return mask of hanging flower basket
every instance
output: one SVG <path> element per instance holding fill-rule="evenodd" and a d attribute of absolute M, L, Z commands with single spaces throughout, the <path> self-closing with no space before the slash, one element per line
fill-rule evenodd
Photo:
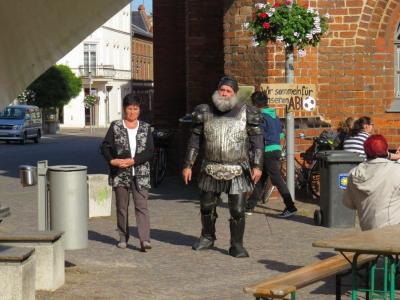
<path fill-rule="evenodd" d="M 317 10 L 313 8 L 298 5 L 290 0 L 286 0 L 282 2 L 275 2 L 275 4 L 265 3 L 259 3 L 255 4 L 256 12 L 252 21 L 243 24 L 243 27 L 250 30 L 253 34 L 253 46 L 263 46 L 268 42 L 281 43 L 286 49 L 295 47 L 301 52 L 305 53 L 304 48 L 310 46 L 317 46 L 322 36 L 328 30 L 327 19 L 330 15 L 321 16 Z"/>
<path fill-rule="evenodd" d="M 93 95 L 86 95 L 84 99 L 84 103 L 85 107 L 89 108 L 95 105 L 97 101 L 97 97 Z"/>

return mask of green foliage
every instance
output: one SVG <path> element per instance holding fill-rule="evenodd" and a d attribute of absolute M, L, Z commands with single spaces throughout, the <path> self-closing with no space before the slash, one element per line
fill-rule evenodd
<path fill-rule="evenodd" d="M 316 9 L 300 6 L 290 0 L 287 0 L 283 3 L 277 2 L 273 5 L 266 3 L 256 3 L 256 12 L 254 18 L 251 22 L 244 24 L 244 27 L 250 29 L 254 35 L 253 40 L 253 46 L 264 46 L 268 41 L 282 43 L 284 47 L 289 48 L 297 47 L 300 51 L 309 46 L 317 46 L 323 34 L 327 31 L 328 27 L 326 18 L 330 15 L 321 16 Z"/>
<path fill-rule="evenodd" d="M 73 98 L 79 95 L 82 87 L 82 82 L 80 78 L 76 76 L 68 66 L 62 65 L 55 65 L 50 68 L 32 83 L 28 87 L 27 89 L 33 92 L 35 96 L 34 99 L 28 99 L 28 103 L 36 105 L 42 108 L 61 107 L 67 104 Z"/>
<path fill-rule="evenodd" d="M 97 100 L 96 96 L 92 95 L 86 95 L 84 99 L 84 103 L 85 107 L 89 108 L 95 105 L 97 101 Z"/>
<path fill-rule="evenodd" d="M 30 101 L 34 101 L 34 99 L 35 95 L 33 91 L 27 89 L 17 96 L 17 100 L 18 99 L 20 103 L 28 103 Z"/>

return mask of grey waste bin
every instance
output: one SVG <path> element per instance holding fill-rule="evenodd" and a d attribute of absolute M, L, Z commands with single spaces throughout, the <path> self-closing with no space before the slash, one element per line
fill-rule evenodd
<path fill-rule="evenodd" d="M 347 187 L 348 172 L 364 160 L 363 158 L 356 154 L 351 152 L 336 150 L 329 151 L 322 151 L 316 155 L 319 160 L 320 166 L 320 210 L 316 210 L 314 214 L 314 220 L 316 225 L 322 225 L 328 227 L 344 228 L 349 227 L 353 227 L 355 222 L 355 211 L 345 207 L 342 203 L 342 199 L 344 191 Z"/>
<path fill-rule="evenodd" d="M 78 165 L 58 165 L 58 166 L 48 166 L 49 197 L 50 201 L 50 222 L 51 230 L 59 231 L 63 231 L 65 240 L 64 245 L 66 250 L 82 249 L 87 247 L 88 243 L 88 197 L 87 174 L 87 167 Z"/>

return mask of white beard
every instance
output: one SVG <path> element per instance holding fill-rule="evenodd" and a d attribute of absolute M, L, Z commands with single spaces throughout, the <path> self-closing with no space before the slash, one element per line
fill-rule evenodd
<path fill-rule="evenodd" d="M 226 98 L 219 95 L 218 91 L 215 91 L 212 96 L 212 99 L 213 103 L 218 110 L 222 112 L 224 112 L 228 111 L 232 109 L 238 104 L 239 100 L 236 95 L 231 96 L 233 97 Z"/>

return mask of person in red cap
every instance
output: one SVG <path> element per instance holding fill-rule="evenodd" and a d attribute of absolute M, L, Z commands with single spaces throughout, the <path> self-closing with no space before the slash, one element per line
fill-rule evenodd
<path fill-rule="evenodd" d="M 371 135 L 364 143 L 364 148 L 367 160 L 349 171 L 348 184 L 343 199 L 343 203 L 346 207 L 357 210 L 361 229 L 366 230 L 392 225 L 400 224 L 400 162 L 389 160 L 388 144 L 385 138 L 381 135 Z"/>

